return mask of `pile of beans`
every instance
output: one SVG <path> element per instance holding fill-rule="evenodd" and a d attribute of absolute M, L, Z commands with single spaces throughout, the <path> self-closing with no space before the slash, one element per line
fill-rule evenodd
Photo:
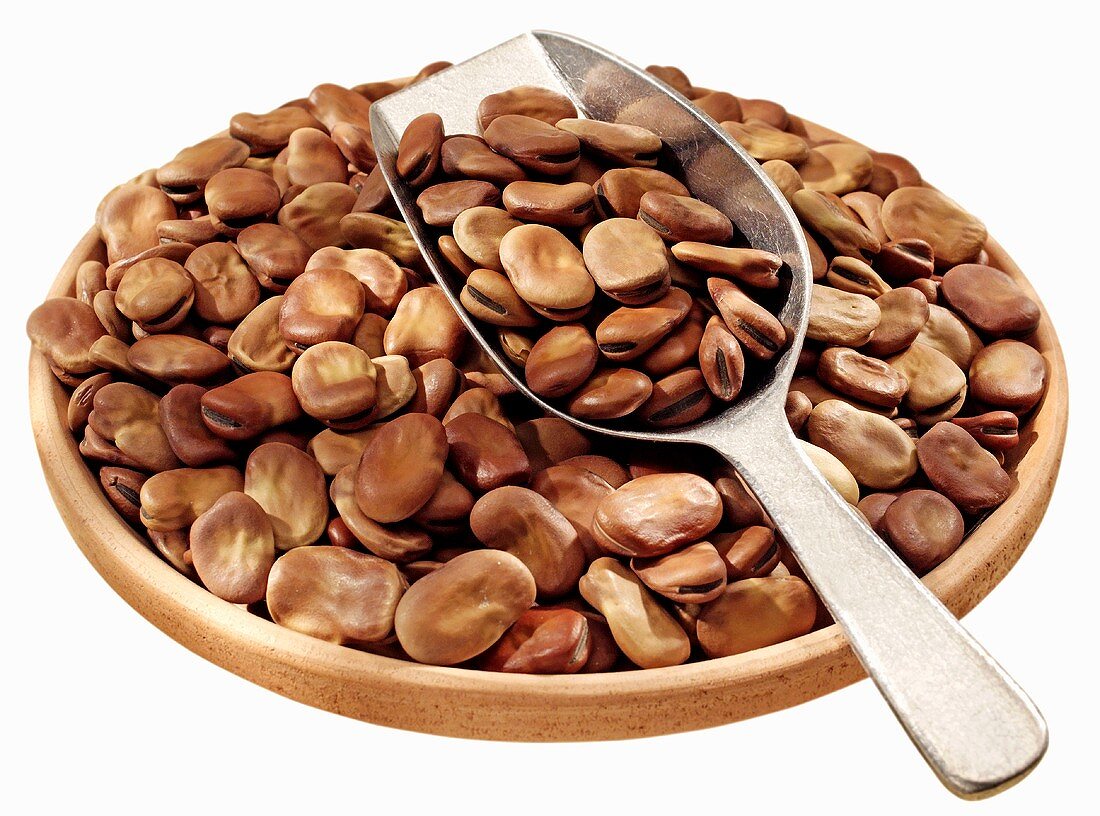
<path fill-rule="evenodd" d="M 236 114 L 227 130 L 107 193 L 96 214 L 101 256 L 79 266 L 72 296 L 48 299 L 27 320 L 31 342 L 71 394 L 66 420 L 111 504 L 169 564 L 219 597 L 299 632 L 376 653 L 433 664 L 527 673 L 595 672 L 738 654 L 802 635 L 829 620 L 763 511 L 733 471 L 702 452 L 587 437 L 562 420 L 538 415 L 472 341 L 441 291 L 428 283 L 422 259 L 376 168 L 367 115 L 372 101 L 447 66 L 440 62 L 409 78 L 346 88 L 329 84 L 268 114 Z M 837 141 L 815 141 L 781 105 L 696 87 L 677 69 L 650 68 L 723 125 L 774 178 L 805 226 L 815 272 L 809 335 L 787 403 L 788 419 L 817 466 L 916 572 L 925 573 L 955 551 L 967 531 L 1014 488 L 1003 461 L 1045 388 L 1045 361 L 1025 340 L 1041 320 L 1039 308 L 985 255 L 983 225 L 921 180 L 909 161 Z M 473 314 L 499 327 L 501 343 L 534 390 L 589 418 L 686 422 L 692 414 L 660 411 L 694 393 L 702 413 L 737 397 L 737 375 L 787 341 L 751 322 L 779 270 L 773 255 L 739 246 L 733 229 L 671 176 L 648 165 L 661 150 L 653 135 L 579 120 L 571 105 L 544 91 L 517 89 L 482 103 L 483 134 L 443 135 L 437 119 L 422 117 L 402 142 L 398 172 L 419 187 L 424 218 L 440 228 L 439 249 L 468 278 L 462 301 Z M 546 286 L 544 262 L 570 286 Z"/>
<path fill-rule="evenodd" d="M 739 397 L 746 378 L 746 360 L 768 361 L 788 343 L 784 326 L 756 297 L 780 286 L 781 259 L 773 253 L 749 247 L 725 214 L 696 198 L 664 163 L 662 138 L 642 127 L 581 119 L 569 98 L 544 88 L 524 86 L 485 97 L 477 111 L 482 137 L 462 133 L 446 139 L 440 116 L 427 112 L 411 122 L 403 134 L 396 159 L 397 172 L 415 191 L 424 224 L 440 229 L 439 252 L 466 280 L 459 299 L 472 316 L 496 329 L 502 352 L 522 368 L 528 388 L 580 419 L 602 421 L 630 418 L 658 428 L 689 424 Z"/>

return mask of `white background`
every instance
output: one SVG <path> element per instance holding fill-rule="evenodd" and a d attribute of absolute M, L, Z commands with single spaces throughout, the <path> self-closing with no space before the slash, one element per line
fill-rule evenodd
<path fill-rule="evenodd" d="M 1091 813 L 1096 761 L 1097 433 L 1095 414 L 1098 185 L 1095 28 L 1078 3 L 1042 2 L 1023 14 L 1003 4 L 919 3 L 723 4 L 554 2 L 539 13 L 520 3 L 326 3 L 260 3 L 22 4 L 7 12 L 0 76 L 3 255 L 4 398 L 3 489 L 5 532 L 0 548 L 0 600 L 6 659 L 0 682 L 0 798 L 5 813 L 351 813 L 355 812 L 618 813 L 955 813 Z M 1068 360 L 1074 402 L 1066 456 L 1048 517 L 1018 566 L 965 623 L 1033 696 L 1050 722 L 1049 756 L 1027 781 L 993 800 L 970 806 L 943 792 L 867 681 L 823 699 L 757 720 L 685 735 L 608 744 L 512 745 L 442 739 L 366 725 L 302 706 L 250 684 L 187 652 L 128 609 L 81 557 L 51 505 L 32 444 L 26 411 L 24 323 L 108 188 L 217 130 L 238 110 L 266 111 L 326 80 L 347 85 L 413 73 L 431 60 L 460 60 L 533 26 L 559 29 L 593 40 L 637 63 L 680 64 L 698 84 L 780 101 L 790 109 L 880 149 L 905 154 L 934 182 L 982 218 L 1036 285 L 1060 333 Z"/>

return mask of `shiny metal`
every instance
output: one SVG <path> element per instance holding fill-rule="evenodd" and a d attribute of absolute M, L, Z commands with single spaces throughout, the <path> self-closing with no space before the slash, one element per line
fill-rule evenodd
<path fill-rule="evenodd" d="M 783 405 L 806 329 L 812 280 L 809 257 L 798 221 L 785 200 L 753 159 L 715 123 L 669 87 L 610 53 L 568 35 L 538 31 L 520 36 L 373 104 L 370 116 L 379 163 L 400 210 L 439 284 L 472 334 L 520 392 L 544 410 L 589 431 L 645 441 L 674 441 L 702 444 L 720 453 L 735 467 L 765 507 L 834 618 L 845 629 L 853 649 L 921 753 L 951 791 L 966 798 L 990 795 L 1018 781 L 1040 760 L 1047 746 L 1046 723 L 1026 695 L 812 466 L 786 423 Z M 427 111 L 441 115 L 447 134 L 477 133 L 476 108 L 482 96 L 524 84 L 552 88 L 568 94 L 584 117 L 645 126 L 664 138 L 694 195 L 726 213 L 754 246 L 779 253 L 792 274 L 780 316 L 793 341 L 762 383 L 721 414 L 686 428 L 655 431 L 603 426 L 574 419 L 528 390 L 521 373 L 481 331 L 457 300 L 463 281 L 437 251 L 434 234 L 421 220 L 413 192 L 397 177 L 394 166 L 399 137 L 410 120 Z"/>

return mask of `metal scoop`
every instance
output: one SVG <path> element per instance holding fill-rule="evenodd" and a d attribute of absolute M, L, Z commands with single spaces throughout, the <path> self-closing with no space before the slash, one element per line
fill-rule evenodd
<path fill-rule="evenodd" d="M 399 208 L 433 274 L 472 335 L 519 391 L 544 411 L 591 432 L 648 442 L 687 442 L 708 446 L 726 458 L 758 497 L 836 621 L 843 627 L 859 659 L 924 757 L 951 791 L 966 798 L 990 795 L 1021 779 L 1043 756 L 1048 741 L 1045 723 L 1033 703 L 811 464 L 785 420 L 784 402 L 807 327 L 812 278 L 807 248 L 796 215 L 758 164 L 711 119 L 662 82 L 602 49 L 563 34 L 535 30 L 372 104 L 371 121 L 378 161 Z M 416 194 L 395 173 L 398 138 L 412 119 L 429 111 L 441 115 L 447 134 L 477 133 L 476 109 L 482 97 L 520 85 L 534 85 L 561 91 L 587 118 L 644 126 L 664 138 L 692 194 L 728 215 L 752 245 L 779 254 L 791 272 L 790 288 L 779 316 L 793 340 L 763 381 L 720 414 L 687 427 L 655 431 L 605 427 L 573 418 L 529 391 L 521 372 L 500 352 L 458 301 L 464 281 L 444 260 L 415 203 Z"/>

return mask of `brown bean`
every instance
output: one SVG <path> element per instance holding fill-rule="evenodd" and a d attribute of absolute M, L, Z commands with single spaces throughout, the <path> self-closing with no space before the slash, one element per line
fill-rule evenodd
<path fill-rule="evenodd" d="M 329 642 L 356 645 L 381 642 L 393 632 L 395 615 L 407 585 L 397 568 L 380 558 L 335 546 L 318 546 L 298 549 L 281 556 L 272 568 L 268 583 L 267 603 L 273 619 L 278 624 Z"/>
<path fill-rule="evenodd" d="M 188 468 L 167 470 L 150 477 L 142 486 L 140 494 L 141 506 L 141 521 L 150 531 L 168 532 L 186 529 L 222 496 L 231 492 L 240 492 L 243 487 L 243 479 L 239 470 L 230 465 L 214 468 L 192 469 Z"/>
<path fill-rule="evenodd" d="M 409 411 L 415 413 L 427 413 L 437 417 L 442 417 L 462 386 L 462 375 L 451 361 L 441 358 L 423 364 L 411 372 L 416 390 L 409 404 Z"/>
<path fill-rule="evenodd" d="M 839 143 L 821 144 L 808 151 L 807 157 L 799 166 L 799 172 L 807 189 L 844 196 L 867 185 L 871 180 L 873 168 L 873 161 L 870 153 L 860 146 L 848 143 Z"/>
<path fill-rule="evenodd" d="M 712 407 L 713 401 L 702 372 L 697 368 L 684 368 L 654 383 L 651 395 L 638 411 L 645 422 L 656 427 L 672 427 L 685 425 L 701 419 Z"/>
<path fill-rule="evenodd" d="M 801 448 L 814 466 L 844 500 L 853 505 L 858 503 L 860 494 L 859 485 L 855 477 L 842 461 L 829 451 L 803 440 L 799 440 Z"/>
<path fill-rule="evenodd" d="M 921 467 L 936 490 L 945 495 L 963 511 L 972 514 L 998 506 L 1008 497 L 1012 489 L 1012 479 L 1003 469 L 993 454 L 983 449 L 966 430 L 949 422 L 939 422 L 922 436 L 916 445 Z"/>
<path fill-rule="evenodd" d="M 479 126 L 484 131 L 498 117 L 509 114 L 530 117 L 551 125 L 563 119 L 577 116 L 576 108 L 568 98 L 562 94 L 548 89 L 535 86 L 523 85 L 484 97 L 478 106 L 477 115 Z"/>
<path fill-rule="evenodd" d="M 645 128 L 633 125 L 587 119 L 563 118 L 555 123 L 558 128 L 576 136 L 587 149 L 617 164 L 650 167 L 656 166 L 663 143 L 660 137 Z"/>
<path fill-rule="evenodd" d="M 588 661 L 592 646 L 587 617 L 578 612 L 567 609 L 533 609 L 524 613 L 492 647 L 482 655 L 478 665 L 482 670 L 532 674 L 566 674 L 580 671 Z"/>
<path fill-rule="evenodd" d="M 256 501 L 266 512 L 271 522 L 276 549 L 283 550 L 314 544 L 323 534 L 328 516 L 328 504 L 325 477 L 318 463 L 308 454 L 288 444 L 279 441 L 258 445 L 249 455 L 245 470 L 243 491 Z M 292 490 L 287 490 L 287 485 L 294 485 Z"/>
<path fill-rule="evenodd" d="M 647 303 L 661 296 L 668 288 L 670 280 L 668 260 L 664 244 L 655 230 L 638 220 L 623 218 L 611 218 L 594 226 L 583 239 L 584 262 L 599 287 L 614 300 L 633 305 Z"/>
<path fill-rule="evenodd" d="M 556 227 L 580 227 L 592 220 L 595 212 L 595 194 L 591 185 L 581 182 L 573 182 L 560 184 L 534 181 L 520 180 L 509 183 L 503 192 L 503 203 L 508 212 L 515 218 Z"/>
<path fill-rule="evenodd" d="M 396 634 L 401 645 L 414 660 L 435 665 L 452 665 L 466 661 L 487 650 L 535 602 L 536 586 L 530 572 L 519 559 L 509 553 L 495 550 L 479 550 L 460 555 L 414 583 L 402 597 L 397 607 L 395 618 Z"/>
<path fill-rule="evenodd" d="M 646 67 L 645 71 L 671 87 L 675 90 L 689 98 L 693 96 L 693 87 L 689 79 L 682 69 L 674 66 L 665 66 L 651 65 Z"/>
<path fill-rule="evenodd" d="M 333 476 L 349 465 L 357 465 L 365 447 L 378 430 L 376 425 L 359 431 L 340 432 L 327 428 L 311 438 L 307 444 L 307 452 L 317 460 L 326 476 Z"/>
<path fill-rule="evenodd" d="M 98 293 L 107 289 L 106 268 L 99 260 L 89 260 L 80 264 L 77 270 L 74 287 L 77 299 L 90 306 Z"/>
<path fill-rule="evenodd" d="M 503 114 L 492 119 L 483 130 L 483 137 L 490 147 L 526 169 L 547 175 L 558 176 L 567 174 L 575 168 L 580 159 L 580 143 L 576 136 L 532 117 L 516 114 Z"/>
<path fill-rule="evenodd" d="M 687 365 L 695 362 L 704 331 L 704 322 L 708 314 L 696 301 L 683 321 L 640 358 L 641 368 L 652 377 L 661 377 L 672 373 Z"/>
<path fill-rule="evenodd" d="M 837 203 L 818 191 L 804 189 L 792 193 L 791 204 L 803 224 L 826 240 L 838 254 L 857 258 L 877 254 L 881 247 L 881 242 L 870 230 L 847 215 Z"/>
<path fill-rule="evenodd" d="M 313 184 L 305 188 L 279 210 L 278 215 L 279 224 L 293 232 L 307 245 L 314 250 L 333 245 L 341 245 L 348 236 L 344 232 L 343 218 L 351 213 L 359 195 L 346 183 L 327 181 Z M 364 217 L 369 214 L 357 214 Z"/>
<path fill-rule="evenodd" d="M 456 219 L 453 225 L 453 237 L 461 251 L 477 266 L 504 273 L 500 252 L 502 240 L 507 233 L 520 226 L 521 222 L 512 217 L 507 211 L 493 207 L 475 207 L 461 213 Z"/>
<path fill-rule="evenodd" d="M 507 327 L 500 327 L 497 332 L 497 337 L 503 354 L 518 367 L 524 368 L 535 341 L 526 333 Z"/>
<path fill-rule="evenodd" d="M 813 444 L 831 453 L 844 464 L 861 485 L 878 490 L 894 489 L 906 483 L 917 472 L 917 446 L 904 431 L 888 419 L 859 409 L 838 400 L 828 400 L 816 405 L 807 422 L 808 437 Z"/>
<path fill-rule="evenodd" d="M 776 317 L 751 299 L 735 284 L 720 278 L 710 278 L 707 283 L 708 290 L 727 327 L 749 354 L 760 359 L 772 359 L 787 342 L 786 330 Z"/>
<path fill-rule="evenodd" d="M 1045 394 L 1047 373 L 1044 358 L 1039 352 L 1027 344 L 1013 340 L 1000 340 L 984 348 L 976 354 L 969 368 L 969 393 L 975 400 L 993 407 L 1006 409 L 1016 413 L 1024 413 L 1032 409 Z"/>
<path fill-rule="evenodd" d="M 667 555 L 651 558 L 634 558 L 631 562 L 631 569 L 651 590 L 677 603 L 694 604 L 704 604 L 722 594 L 726 584 L 726 566 L 715 547 L 708 542 L 699 542 Z"/>
<path fill-rule="evenodd" d="M 901 373 L 884 361 L 861 354 L 853 349 L 840 347 L 829 347 L 820 355 L 816 374 L 823 383 L 857 400 L 889 408 L 898 406 L 908 390 L 910 384 Z"/>
<path fill-rule="evenodd" d="M 350 464 L 338 471 L 330 487 L 329 496 L 340 517 L 354 537 L 370 552 L 386 560 L 402 563 L 416 560 L 426 554 L 432 547 L 432 539 L 428 534 L 410 525 L 400 524 L 382 525 L 366 516 L 360 508 L 355 495 L 355 487 L 358 464 Z"/>
<path fill-rule="evenodd" d="M 738 122 L 742 121 L 743 112 L 740 100 L 736 97 L 728 93 L 720 91 L 712 91 L 699 96 L 694 96 L 692 100 L 695 105 L 718 122 L 724 122 L 729 121 Z"/>
<path fill-rule="evenodd" d="M 446 138 L 441 149 L 441 165 L 444 172 L 448 175 L 480 180 L 502 187 L 526 179 L 526 173 L 513 161 L 494 152 L 480 137 L 469 135 L 457 135 Z"/>
<path fill-rule="evenodd" d="M 450 227 L 463 211 L 479 206 L 495 206 L 501 202 L 501 194 L 497 187 L 487 182 L 474 180 L 462 180 L 439 183 L 425 188 L 417 197 L 416 202 L 427 225 L 439 227 Z"/>
<path fill-rule="evenodd" d="M 573 457 L 560 465 L 554 465 L 536 473 L 531 480 L 531 489 L 549 501 L 574 527 L 588 560 L 592 560 L 602 554 L 595 542 L 592 526 L 594 513 L 600 501 L 615 490 L 601 475 L 583 466 L 582 461 L 591 457 Z M 625 473 L 620 473 L 621 481 L 617 478 L 615 486 L 619 486 L 629 478 Z"/>
<path fill-rule="evenodd" d="M 595 334 L 596 343 L 603 356 L 614 361 L 625 361 L 635 359 L 648 351 L 663 339 L 686 318 L 692 306 L 692 299 L 684 290 L 673 287 L 661 298 L 646 305 L 634 307 L 624 306 L 612 312 L 597 326 Z"/>
<path fill-rule="evenodd" d="M 842 202 L 858 215 L 860 220 L 881 242 L 886 243 L 888 240 L 881 222 L 881 210 L 883 199 L 875 193 L 863 190 L 842 194 Z"/>
<path fill-rule="evenodd" d="M 983 343 L 976 333 L 952 311 L 930 302 L 928 318 L 917 337 L 917 342 L 932 347 L 946 356 L 962 369 L 968 368 L 976 354 L 983 348 Z"/>
<path fill-rule="evenodd" d="M 179 463 L 171 448 L 159 422 L 159 399 L 149 391 L 129 382 L 114 382 L 103 386 L 96 391 L 88 418 L 88 428 L 117 450 L 126 461 L 118 464 L 140 470 L 158 472 L 178 467 Z"/>
<path fill-rule="evenodd" d="M 223 324 L 235 323 L 256 307 L 260 298 L 259 285 L 234 245 L 229 243 L 209 243 L 192 252 L 183 266 L 194 281 L 194 312 L 202 319 L 209 322 Z"/>
<path fill-rule="evenodd" d="M 876 298 L 892 289 L 864 260 L 843 256 L 837 256 L 830 263 L 826 276 L 826 280 L 830 285 L 839 290 Z"/>
<path fill-rule="evenodd" d="M 313 249 L 291 230 L 281 225 L 264 223 L 248 227 L 237 236 L 236 247 L 263 288 L 280 293 L 284 292 L 291 282 L 304 271 Z"/>
<path fill-rule="evenodd" d="M 936 349 L 921 342 L 914 342 L 906 351 L 888 359 L 887 363 L 905 377 L 910 386 L 905 398 L 905 405 L 917 414 L 935 414 L 952 409 L 956 413 L 961 406 L 967 384 L 965 374 L 954 362 Z"/>
<path fill-rule="evenodd" d="M 176 219 L 177 213 L 175 205 L 163 191 L 154 187 L 141 184 L 127 183 L 114 188 L 101 201 L 96 212 L 96 222 L 101 238 L 106 246 L 108 263 L 131 257 L 145 251 L 156 247 L 160 242 L 155 228 L 162 221 Z"/>
<path fill-rule="evenodd" d="M 159 421 L 165 436 L 173 452 L 184 465 L 194 468 L 221 462 L 231 461 L 235 457 L 235 453 L 225 440 L 211 432 L 202 419 L 201 400 L 206 391 L 202 386 L 184 383 L 173 388 L 161 398 L 158 411 Z"/>
<path fill-rule="evenodd" d="M 939 290 L 950 306 L 978 330 L 993 337 L 1020 336 L 1030 333 L 1037 327 L 1041 317 L 1038 305 L 1005 273 L 992 267 L 980 264 L 962 264 L 951 268 L 944 276 Z"/>
<path fill-rule="evenodd" d="M 49 298 L 33 310 L 27 321 L 26 331 L 35 349 L 46 357 L 52 367 L 72 376 L 86 375 L 96 370 L 96 366 L 90 357 L 90 350 L 95 341 L 106 334 L 104 328 L 92 307 L 74 298 Z"/>
<path fill-rule="evenodd" d="M 712 244 L 686 241 L 673 245 L 671 251 L 677 260 L 710 274 L 733 278 L 754 287 L 767 289 L 776 288 L 779 284 L 778 271 L 782 265 L 782 259 L 773 253 L 763 250 L 716 246 Z"/>
<path fill-rule="evenodd" d="M 712 316 L 707 323 L 698 348 L 698 358 L 701 371 L 707 386 L 715 397 L 725 402 L 731 402 L 739 395 L 743 382 L 745 366 L 744 356 L 740 344 L 720 317 Z"/>
<path fill-rule="evenodd" d="M 649 191 L 659 191 L 678 196 L 691 196 L 690 191 L 678 180 L 672 176 L 659 170 L 648 168 L 615 168 L 605 172 L 593 186 L 596 197 L 597 207 L 604 218 L 618 217 L 632 219 L 637 218 L 642 198 Z"/>
<path fill-rule="evenodd" d="M 181 265 L 165 258 L 149 258 L 135 264 L 126 271 L 116 291 L 115 304 L 119 311 L 148 332 L 167 332 L 179 326 L 187 316 L 194 299 L 194 282 Z"/>
<path fill-rule="evenodd" d="M 268 575 L 275 560 L 274 534 L 267 513 L 254 499 L 239 491 L 225 494 L 195 520 L 189 534 L 189 547 L 194 568 L 205 587 L 216 596 L 232 603 L 248 604 L 263 600 L 266 594 Z"/>
<path fill-rule="evenodd" d="M 108 500 L 118 513 L 130 523 L 136 525 L 141 523 L 140 511 L 141 507 L 140 491 L 148 476 L 137 471 L 126 468 L 107 466 L 99 470 L 99 482 Z"/>
<path fill-rule="evenodd" d="M 774 159 L 762 162 L 762 168 L 780 191 L 786 200 L 790 202 L 793 194 L 805 186 L 798 171 L 792 164 L 783 160 Z"/>
<path fill-rule="evenodd" d="M 546 498 L 531 490 L 516 486 L 504 486 L 489 491 L 474 504 L 469 517 L 470 528 L 476 538 L 488 548 L 510 552 L 522 561 L 532 573 L 540 597 L 554 597 L 562 595 L 574 589 L 585 565 L 584 551 L 573 525 Z"/>
<path fill-rule="evenodd" d="M 219 171 L 207 181 L 204 195 L 212 223 L 218 231 L 231 237 L 236 236 L 247 227 L 267 220 L 278 211 L 281 203 L 281 194 L 277 185 L 271 176 L 260 171 L 243 167 L 235 167 Z"/>
<path fill-rule="evenodd" d="M 750 578 L 764 577 L 772 573 L 780 562 L 781 548 L 773 530 L 765 526 L 754 525 L 745 527 L 733 533 L 722 533 L 713 536 L 714 546 L 721 557 L 728 580 L 732 582 Z"/>
<path fill-rule="evenodd" d="M 484 416 L 511 430 L 513 426 L 496 395 L 488 389 L 483 387 L 471 387 L 459 394 L 445 413 L 442 420 L 445 426 L 456 418 L 466 413 L 476 413 Z"/>
<path fill-rule="evenodd" d="M 290 184 L 306 187 L 323 182 L 345 182 L 348 176 L 347 159 L 328 134 L 318 128 L 301 128 L 291 134 L 286 151 L 287 177 Z"/>
<path fill-rule="evenodd" d="M 1006 451 L 1015 447 L 1019 442 L 1019 417 L 1009 411 L 992 411 L 979 415 L 965 418 L 955 417 L 951 421 L 971 434 L 982 447 L 992 451 Z"/>
<path fill-rule="evenodd" d="M 680 625 L 658 604 L 638 577 L 614 558 L 602 557 L 593 562 L 579 583 L 580 591 L 585 600 L 605 616 L 617 645 L 632 662 L 644 669 L 675 665 L 685 662 L 690 654 L 690 642 Z"/>
<path fill-rule="evenodd" d="M 553 398 L 572 393 L 586 381 L 595 369 L 599 354 L 596 343 L 586 328 L 579 324 L 568 324 L 554 327 L 536 341 L 529 354 L 524 372 L 526 383 L 533 392 L 541 396 Z"/>
<path fill-rule="evenodd" d="M 593 532 L 597 543 L 609 553 L 634 557 L 648 557 L 661 555 L 703 538 L 718 524 L 722 517 L 722 503 L 716 490 L 707 482 L 695 474 L 677 473 L 646 476 L 632 480 L 601 502 L 594 515 Z"/>
<path fill-rule="evenodd" d="M 516 434 L 530 462 L 532 472 L 537 472 L 555 464 L 560 463 L 572 457 L 589 454 L 592 445 L 584 434 L 567 421 L 557 417 L 540 417 L 516 424 Z"/>
<path fill-rule="evenodd" d="M 812 290 L 807 338 L 835 345 L 858 347 L 864 345 L 871 337 L 881 320 L 881 312 L 875 301 L 864 295 L 844 292 L 830 287 L 814 284 Z"/>
<path fill-rule="evenodd" d="M 928 321 L 930 304 L 921 293 L 909 287 L 904 287 L 889 291 L 874 299 L 880 311 L 880 319 L 871 338 L 863 347 L 869 354 L 877 356 L 887 356 L 902 351 L 914 342 Z"/>
<path fill-rule="evenodd" d="M 529 479 L 531 467 L 527 456 L 515 433 L 510 428 L 479 413 L 468 412 L 459 415 L 445 424 L 446 440 L 449 446 L 452 464 L 460 480 L 469 488 L 481 492 L 489 491 L 509 484 L 525 484 Z"/>
<path fill-rule="evenodd" d="M 460 293 L 460 301 L 473 316 L 492 325 L 510 327 L 534 327 L 540 322 L 539 317 L 517 293 L 507 277 L 495 271 L 484 269 L 475 269 L 468 278 Z"/>
<path fill-rule="evenodd" d="M 231 137 L 214 137 L 180 151 L 174 159 L 157 170 L 156 181 L 163 191 L 178 204 L 192 203 L 202 197 L 206 183 L 214 174 L 223 169 L 240 166 L 249 156 L 249 146 L 243 142 Z"/>
<path fill-rule="evenodd" d="M 378 396 L 376 367 L 365 351 L 351 344 L 339 342 L 324 342 L 310 347 L 299 358 L 294 365 L 291 376 L 294 392 L 305 413 L 330 425 L 349 430 L 361 428 L 373 418 Z"/>
<path fill-rule="evenodd" d="M 355 487 L 356 500 L 363 513 L 375 521 L 389 523 L 407 519 L 423 507 L 439 487 L 448 454 L 448 439 L 440 420 L 426 414 L 407 414 L 384 425 L 367 445 L 358 466 Z"/>
<path fill-rule="evenodd" d="M 314 87 L 308 98 L 309 108 L 320 122 L 330 131 L 341 121 L 350 123 L 363 128 L 369 132 L 370 126 L 369 110 L 370 102 L 367 98 L 351 90 L 332 83 L 325 83 Z"/>
<path fill-rule="evenodd" d="M 893 280 L 904 282 L 920 281 L 930 278 L 935 269 L 933 248 L 923 240 L 910 238 L 884 243 L 880 252 L 875 260 L 875 266 L 880 272 Z"/>
<path fill-rule="evenodd" d="M 331 139 L 346 162 L 361 171 L 370 171 L 376 166 L 377 158 L 369 130 L 348 122 L 338 122 L 332 127 L 330 135 Z"/>
<path fill-rule="evenodd" d="M 230 360 L 226 355 L 201 340 L 183 335 L 173 334 L 157 334 L 138 339 L 128 350 L 127 359 L 133 368 L 155 379 L 174 384 L 186 382 L 203 382 L 222 374 L 230 366 Z"/>
<path fill-rule="evenodd" d="M 249 439 L 277 426 L 294 420 L 301 416 L 301 408 L 294 394 L 290 378 L 277 372 L 260 371 L 243 376 L 229 383 L 206 392 L 201 399 L 203 421 L 212 432 L 225 439 L 234 440 Z"/>
<path fill-rule="evenodd" d="M 782 160 L 798 166 L 810 156 L 810 149 L 804 139 L 796 135 L 785 132 L 760 121 L 741 122 L 731 121 L 723 121 L 720 126 L 754 158 L 761 162 L 773 160 Z"/>
<path fill-rule="evenodd" d="M 263 301 L 242 320 L 233 331 L 227 344 L 227 354 L 236 367 L 246 372 L 265 371 L 282 372 L 290 369 L 296 357 L 293 351 L 287 346 L 279 329 L 279 316 L 283 296 L 276 296 Z"/>
<path fill-rule="evenodd" d="M 541 314 L 555 320 L 569 320 L 590 304 L 595 292 L 595 285 L 579 250 L 561 232 L 543 225 L 529 224 L 514 228 L 505 234 L 499 245 L 501 263 L 517 293 Z"/>
<path fill-rule="evenodd" d="M 373 212 L 351 212 L 339 219 L 339 227 L 343 240 L 332 240 L 333 244 L 349 243 L 352 247 L 374 249 L 389 255 L 398 263 L 404 266 L 421 269 L 425 266 L 419 248 L 405 223 Z"/>
<path fill-rule="evenodd" d="M 939 565 L 959 547 L 964 535 L 964 521 L 961 513 L 949 499 L 939 493 L 929 490 L 911 490 L 902 494 L 889 504 L 875 528 L 916 574 L 922 575 Z"/>
<path fill-rule="evenodd" d="M 723 519 L 725 523 L 735 528 L 757 525 L 770 525 L 767 517 L 755 498 L 735 472 L 729 470 L 727 475 L 715 480 L 714 485 L 723 505 Z"/>
<path fill-rule="evenodd" d="M 391 316 L 408 289 L 406 277 L 403 271 L 391 257 L 380 251 L 371 249 L 355 249 L 347 250 L 336 247 L 325 247 L 313 253 L 306 265 L 306 271 L 317 269 L 340 269 L 349 273 L 364 286 L 365 310 L 386 316 Z"/>
<path fill-rule="evenodd" d="M 414 523 L 432 533 L 451 534 L 460 532 L 464 529 L 475 501 L 471 492 L 448 471 L 444 469 L 442 481 L 436 491 L 428 501 L 411 519 Z"/>
<path fill-rule="evenodd" d="M 114 381 L 112 374 L 104 372 L 90 376 L 75 387 L 68 403 L 66 414 L 66 421 L 69 429 L 75 433 L 83 429 L 87 423 L 88 417 L 93 409 L 93 403 L 95 395 L 101 388 Z"/>
<path fill-rule="evenodd" d="M 709 657 L 725 657 L 776 644 L 807 633 L 812 629 L 816 618 L 817 606 L 814 594 L 807 584 L 796 576 L 751 578 L 730 583 L 719 598 L 704 606 L 698 620 L 697 630 L 700 646 Z"/>
<path fill-rule="evenodd" d="M 985 242 L 987 235 L 985 226 L 950 199 L 934 189 L 922 187 L 903 187 L 887 195 L 882 208 L 882 222 L 887 234 L 893 241 L 914 238 L 926 241 L 933 249 L 936 266 L 947 267 L 975 261 Z"/>
<path fill-rule="evenodd" d="M 652 393 L 653 385 L 651 380 L 641 372 L 625 368 L 599 369 L 577 390 L 572 392 L 567 406 L 569 413 L 581 419 L 594 420 L 616 419 L 628 415 L 642 406 Z"/>
<path fill-rule="evenodd" d="M 317 127 L 320 123 L 307 111 L 302 108 L 291 106 L 286 106 L 264 114 L 239 113 L 232 117 L 229 129 L 231 136 L 248 144 L 253 155 L 273 154 L 286 147 L 292 133 L 300 128 Z"/>
<path fill-rule="evenodd" d="M 401 300 L 385 331 L 384 342 L 386 354 L 405 356 L 411 365 L 417 367 L 432 360 L 443 358 L 453 361 L 458 359 L 466 340 L 466 330 L 445 296 L 438 287 L 431 286 L 410 290 Z"/>

